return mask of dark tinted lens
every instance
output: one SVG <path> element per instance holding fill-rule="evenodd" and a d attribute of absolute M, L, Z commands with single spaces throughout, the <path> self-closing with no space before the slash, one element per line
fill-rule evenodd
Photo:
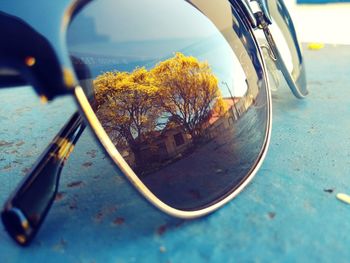
<path fill-rule="evenodd" d="M 194 210 L 208 206 L 230 194 L 248 178 L 260 158 L 267 139 L 269 102 L 263 72 L 255 45 L 251 38 L 227 1 L 194 1 L 197 8 L 184 1 L 161 0 L 133 1 L 101 0 L 93 2 L 84 8 L 74 19 L 68 30 L 68 46 L 77 70 L 82 69 L 81 64 L 86 65 L 92 79 L 96 102 L 95 112 L 102 125 L 119 151 L 145 185 L 164 203 L 180 210 Z"/>

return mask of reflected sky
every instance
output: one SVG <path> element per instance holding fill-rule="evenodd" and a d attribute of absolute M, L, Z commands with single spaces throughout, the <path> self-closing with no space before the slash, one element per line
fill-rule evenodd
<path fill-rule="evenodd" d="M 244 96 L 247 90 L 246 77 L 240 63 L 225 39 L 219 32 L 212 22 L 196 9 L 185 1 L 175 0 L 148 0 L 140 2 L 121 0 L 102 0 L 91 3 L 75 17 L 68 31 L 68 44 L 70 52 L 95 56 L 110 57 L 128 63 L 133 66 L 126 71 L 131 71 L 136 67 L 145 66 L 149 69 L 157 63 L 173 56 L 175 52 L 180 52 L 188 56 L 193 56 L 202 61 L 207 61 L 218 78 L 224 97 L 239 97 Z M 92 64 L 90 67 L 94 77 L 104 71 L 121 70 L 110 65 L 101 69 L 96 65 L 97 71 Z"/>
<path fill-rule="evenodd" d="M 198 12 L 194 12 L 195 8 L 191 6 L 183 0 L 173 0 L 169 1 L 159 0 L 145 0 L 141 1 L 119 0 L 105 0 L 89 4 L 94 7 L 86 9 L 86 15 L 94 17 L 98 14 L 98 18 L 95 22 L 97 33 L 104 35 L 108 35 L 113 42 L 159 40 L 169 38 L 190 38 L 207 37 L 214 33 L 216 29 L 207 22 L 207 18 Z M 115 35 L 110 33 L 115 31 Z"/>

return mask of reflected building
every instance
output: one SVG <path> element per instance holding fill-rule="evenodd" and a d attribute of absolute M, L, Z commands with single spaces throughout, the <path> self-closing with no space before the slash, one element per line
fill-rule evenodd
<path fill-rule="evenodd" d="M 98 103 L 97 116 L 114 144 L 127 162 L 138 174 L 143 175 L 149 174 L 162 169 L 177 161 L 188 157 L 212 142 L 216 144 L 232 144 L 232 136 L 235 132 L 236 123 L 254 106 L 259 92 L 257 74 L 244 74 L 243 70 L 237 72 L 242 74 L 232 80 L 230 85 L 223 81 L 226 87 L 218 85 L 218 78 L 207 62 L 201 62 L 197 58 L 177 52 L 173 57 L 160 62 L 150 69 L 136 67 L 132 72 L 122 71 L 106 72 L 98 76 L 94 81 L 95 96 Z M 244 63 L 243 68 L 250 67 L 252 63 Z M 240 60 L 247 62 L 245 57 Z"/>
<path fill-rule="evenodd" d="M 225 113 L 218 112 L 214 109 L 211 110 L 206 120 L 201 126 L 203 136 L 200 138 L 200 142 L 194 143 L 192 136 L 184 131 L 184 129 L 180 126 L 168 125 L 163 129 L 158 131 L 154 131 L 147 137 L 153 137 L 152 141 L 145 140 L 140 144 L 140 148 L 142 159 L 145 164 L 144 170 L 145 174 L 161 168 L 192 153 L 195 149 L 208 143 L 212 140 L 219 142 L 227 142 L 227 139 L 230 138 L 235 128 L 235 124 L 245 113 L 249 109 L 251 102 L 247 104 L 245 97 L 237 97 L 233 98 L 221 98 L 225 104 L 227 109 Z M 128 146 L 125 143 L 123 146 L 119 146 L 118 148 L 121 154 L 132 168 L 136 169 L 135 158 L 134 154 Z M 111 130 L 108 135 L 112 138 L 117 138 L 117 134 Z M 117 144 L 116 140 L 114 143 Z"/>
<path fill-rule="evenodd" d="M 245 104 L 244 99 L 235 97 L 236 98 L 223 98 L 223 102 L 224 102 L 227 108 L 227 112 L 225 114 L 221 114 L 212 110 L 210 117 L 206 124 L 206 137 L 211 139 L 220 138 L 226 132 L 231 132 L 234 128 L 234 123 L 245 113 L 247 109 Z"/>

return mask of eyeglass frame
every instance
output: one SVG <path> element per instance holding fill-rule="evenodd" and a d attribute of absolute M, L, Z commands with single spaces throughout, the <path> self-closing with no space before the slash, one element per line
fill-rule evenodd
<path fill-rule="evenodd" d="M 70 94 L 74 96 L 79 107 L 80 112 L 75 113 L 68 122 L 61 130 L 5 204 L 2 218 L 7 230 L 17 243 L 27 246 L 34 237 L 50 208 L 57 192 L 60 174 L 64 164 L 85 127 L 83 116 L 108 154 L 138 191 L 154 205 L 167 214 L 186 219 L 196 218 L 211 213 L 231 200 L 253 179 L 266 155 L 271 135 L 272 117 L 272 107 L 270 91 L 267 87 L 268 97 L 268 106 L 267 129 L 264 143 L 259 156 L 246 179 L 230 194 L 206 208 L 194 211 L 184 211 L 173 208 L 159 200 L 142 182 L 127 164 L 111 141 L 98 120 L 91 106 L 89 99 L 80 85 L 70 58 L 64 44 L 65 33 L 70 21 L 90 0 L 84 0 L 76 1 L 67 0 L 60 2 L 61 17 L 56 17 L 55 24 L 57 30 L 45 29 L 40 33 L 28 28 L 20 31 L 28 34 L 17 34 L 38 42 L 32 44 L 46 47 L 45 55 L 50 54 L 50 67 L 43 66 L 38 70 L 31 65 L 35 60 L 40 61 L 40 50 L 33 54 L 29 52 L 34 49 L 17 45 L 18 40 L 17 35 L 8 41 L 0 43 L 0 50 L 11 49 L 10 56 L 0 53 L 6 66 L 12 66 L 21 72 L 21 77 L 15 74 L 4 77 L 0 76 L 0 88 L 10 86 L 31 83 L 43 101 L 51 100 L 60 95 Z M 229 0 L 232 9 L 236 16 L 241 19 L 244 33 L 249 34 L 255 42 L 250 44 L 256 48 L 253 52 L 261 62 L 263 68 L 265 80 L 269 88 L 269 80 L 267 74 L 267 70 L 261 50 L 253 32 L 256 29 L 262 29 L 269 45 L 270 51 L 269 55 L 276 62 L 277 66 L 282 72 L 293 94 L 298 98 L 304 98 L 308 91 L 301 92 L 296 86 L 296 82 L 305 82 L 305 72 L 301 55 L 296 36 L 288 11 L 282 8 L 283 16 L 287 24 L 292 26 L 292 36 L 300 63 L 301 73 L 298 80 L 294 81 L 287 69 L 271 34 L 268 27 L 272 22 L 265 0 L 249 2 L 245 0 Z M 52 176 L 54 189 L 44 201 L 40 195 L 31 195 L 35 202 L 45 201 L 46 205 L 34 226 L 22 211 L 13 205 L 14 200 L 23 193 L 24 189 L 31 189 L 35 190 L 41 187 L 40 180 L 48 174 Z M 54 7 L 42 0 L 38 0 L 42 9 Z M 11 35 L 11 32 L 7 32 L 6 23 L 1 23 L 5 34 Z M 0 17 L 9 16 L 0 11 Z M 20 235 L 15 228 L 20 228 Z M 20 23 L 19 27 L 27 27 Z M 306 88 L 305 83 L 301 85 Z M 282 0 L 282 7 L 285 7 Z M 51 78 L 46 79 L 45 75 Z"/>

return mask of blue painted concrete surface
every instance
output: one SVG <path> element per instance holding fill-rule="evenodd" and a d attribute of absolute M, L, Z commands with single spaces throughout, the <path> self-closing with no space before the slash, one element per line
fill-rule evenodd
<path fill-rule="evenodd" d="M 211 215 L 198 220 L 186 221 L 170 218 L 149 205 L 124 179 L 104 155 L 90 133 L 86 131 L 78 143 L 63 172 L 60 192 L 48 217 L 37 237 L 29 248 L 19 248 L 8 236 L 0 226 L 0 262 L 211 262 L 350 262 L 350 206 L 337 200 L 335 196 L 340 192 L 350 193 L 350 46 L 327 47 L 318 51 L 305 51 L 310 96 L 302 101 L 295 99 L 285 86 L 273 93 L 273 129 L 270 147 L 265 161 L 252 183 L 234 200 L 224 207 Z M 61 98 L 46 106 L 40 105 L 30 89 L 0 90 L 0 202 L 2 203 L 64 122 L 76 108 L 71 98 Z"/>

